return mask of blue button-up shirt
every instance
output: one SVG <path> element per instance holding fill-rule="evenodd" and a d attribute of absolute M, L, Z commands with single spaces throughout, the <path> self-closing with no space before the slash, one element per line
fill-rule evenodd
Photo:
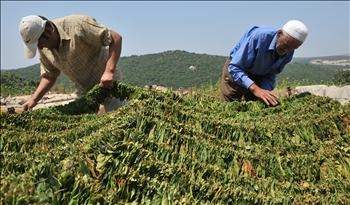
<path fill-rule="evenodd" d="M 283 56 L 279 57 L 276 54 L 277 29 L 271 28 L 266 28 L 254 26 L 247 32 L 244 35 L 231 51 L 230 55 L 231 59 L 228 70 L 231 75 L 234 82 L 243 87 L 248 89 L 254 82 L 252 79 L 254 75 L 260 79 L 259 87 L 269 90 L 273 90 L 275 86 L 276 75 L 282 71 L 285 65 L 291 61 L 294 53 L 294 51 L 288 53 Z"/>

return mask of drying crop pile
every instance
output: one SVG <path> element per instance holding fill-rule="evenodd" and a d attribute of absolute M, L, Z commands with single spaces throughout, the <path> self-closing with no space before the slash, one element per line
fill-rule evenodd
<path fill-rule="evenodd" d="M 1 114 L 0 163 L 0 198 L 2 204 L 26 204 L 30 203 L 49 204 L 111 204 L 133 202 L 149 204 L 201 204 L 205 203 L 220 204 L 254 203 L 285 204 L 350 204 L 350 146 L 349 127 L 350 105 L 342 106 L 337 102 L 327 98 L 305 95 L 301 95 L 282 100 L 280 107 L 266 108 L 261 102 L 243 102 L 223 103 L 211 98 L 198 94 L 182 97 L 170 92 L 161 93 L 117 83 L 110 92 L 95 87 L 87 96 L 68 105 L 13 115 Z M 114 112 L 102 115 L 93 114 L 98 104 L 107 95 L 119 96 L 128 100 L 127 104 Z"/>

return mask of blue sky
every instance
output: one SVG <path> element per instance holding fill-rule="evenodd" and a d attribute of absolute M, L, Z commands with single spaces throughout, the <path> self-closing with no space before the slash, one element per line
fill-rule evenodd
<path fill-rule="evenodd" d="M 234 44 L 248 28 L 254 25 L 280 27 L 291 18 L 301 20 L 308 26 L 310 33 L 305 43 L 295 53 L 295 57 L 303 57 L 350 54 L 350 37 L 349 33 L 350 27 L 350 9 L 349 2 L 313 2 L 251 2 L 212 2 L 208 1 L 202 2 L 197 1 L 189 2 L 176 1 L 172 2 L 161 1 L 153 2 L 117 2 L 111 1 L 103 2 L 91 1 L 87 2 L 49 1 L 28 2 L 24 1 L 18 2 L 1 1 L 1 69 L 9 69 L 23 67 L 40 62 L 37 57 L 31 60 L 24 59 L 23 50 L 23 44 L 18 29 L 18 24 L 22 16 L 34 14 L 43 15 L 50 19 L 76 13 L 89 15 L 95 17 L 99 22 L 120 33 L 123 37 L 123 45 L 122 56 L 138 55 L 178 49 L 193 52 L 227 56 L 230 50 Z"/>

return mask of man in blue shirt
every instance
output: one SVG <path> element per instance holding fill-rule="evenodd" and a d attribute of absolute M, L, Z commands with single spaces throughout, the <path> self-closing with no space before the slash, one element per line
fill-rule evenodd
<path fill-rule="evenodd" d="M 223 100 L 228 101 L 239 100 L 243 99 L 248 100 L 260 99 L 268 105 L 273 106 L 278 105 L 278 98 L 272 91 L 275 87 L 276 75 L 282 71 L 285 65 L 291 61 L 295 50 L 304 42 L 309 31 L 302 22 L 295 20 L 290 20 L 281 29 L 277 29 L 264 27 L 259 27 L 255 26 L 248 30 L 232 50 L 229 57 L 224 66 L 221 79 L 221 96 Z"/>

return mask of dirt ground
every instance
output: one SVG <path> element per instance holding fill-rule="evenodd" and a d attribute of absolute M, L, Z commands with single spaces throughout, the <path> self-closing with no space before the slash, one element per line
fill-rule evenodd
<path fill-rule="evenodd" d="M 48 94 L 43 97 L 33 109 L 33 110 L 37 109 L 44 108 L 61 105 L 68 104 L 68 103 L 77 99 L 77 95 L 73 93 L 71 94 Z M 22 106 L 30 97 L 30 95 L 25 95 L 21 96 L 15 96 L 11 97 L 11 96 L 5 98 L 1 98 L 1 111 L 4 112 L 8 112 L 9 109 L 21 110 Z"/>

